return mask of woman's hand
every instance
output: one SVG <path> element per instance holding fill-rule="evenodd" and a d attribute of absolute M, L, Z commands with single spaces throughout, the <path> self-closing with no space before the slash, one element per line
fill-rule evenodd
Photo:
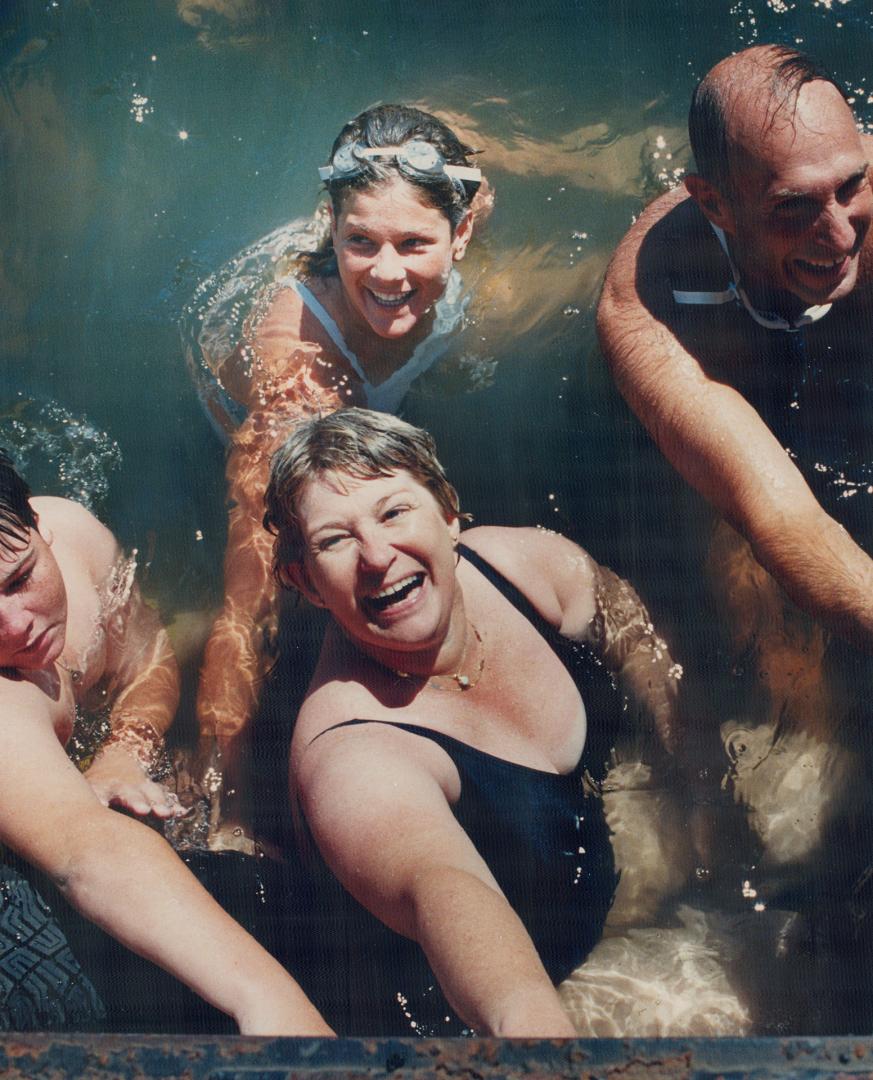
<path fill-rule="evenodd" d="M 123 744 L 106 745 L 100 750 L 85 774 L 86 779 L 102 804 L 126 809 L 140 816 L 154 815 L 163 819 L 181 816 L 187 812 L 176 795 L 151 779 L 140 762 Z"/>

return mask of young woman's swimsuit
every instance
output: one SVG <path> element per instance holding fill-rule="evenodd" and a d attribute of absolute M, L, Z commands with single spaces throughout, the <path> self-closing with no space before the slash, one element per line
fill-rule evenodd
<path fill-rule="evenodd" d="M 323 215 L 310 219 L 299 219 L 282 226 L 243 251 L 199 285 L 184 312 L 180 325 L 187 366 L 210 422 L 224 443 L 245 420 L 247 410 L 223 388 L 216 372 L 241 339 L 244 321 L 263 295 L 265 287 L 291 287 L 315 317 L 363 383 L 367 406 L 380 411 L 396 412 L 413 382 L 439 360 L 449 348 L 455 330 L 461 325 L 470 296 L 464 290 L 460 274 L 453 268 L 444 293 L 435 305 L 432 332 L 418 345 L 405 365 L 377 386 L 367 380 L 359 360 L 346 344 L 335 321 L 306 285 L 292 274 L 274 280 L 276 264 L 295 252 L 316 250 L 323 239 L 327 226 Z"/>
<path fill-rule="evenodd" d="M 462 281 L 457 271 L 452 270 L 445 291 L 435 305 L 433 326 L 428 337 L 421 341 L 405 364 L 376 386 L 369 382 L 357 357 L 348 347 L 336 322 L 305 284 L 297 278 L 291 275 L 279 280 L 281 284 L 294 290 L 312 314 L 320 323 L 330 338 L 361 380 L 367 407 L 382 412 L 395 413 L 415 380 L 432 366 L 447 350 L 451 340 L 450 335 L 461 322 L 469 297 L 463 294 Z"/>
<path fill-rule="evenodd" d="M 451 758 L 461 777 L 461 796 L 451 809 L 524 924 L 553 982 L 558 983 L 580 964 L 600 938 L 617 883 L 609 834 L 595 786 L 582 782 L 585 772 L 599 773 L 601 763 L 589 745 L 571 773 L 559 775 L 516 764 L 477 749 L 441 732 L 410 724 L 357 719 L 335 725 L 327 731 L 369 723 L 386 723 L 437 743 Z M 418 946 L 388 929 L 345 894 L 345 909 L 333 929 L 348 942 L 352 963 L 338 957 L 332 998 L 346 993 L 347 1014 L 334 1022 L 345 1033 L 449 1035 L 463 1033 L 463 1026 L 445 1002 Z M 602 709 L 620 705 L 620 697 L 610 678 L 586 649 L 568 642 L 544 621 L 522 594 L 479 555 L 462 545 L 460 550 L 536 628 L 561 657 L 584 696 L 597 727 L 611 726 Z M 354 957 L 364 959 L 366 969 L 359 983 Z M 337 1002 L 322 1003 L 330 1016 Z"/>

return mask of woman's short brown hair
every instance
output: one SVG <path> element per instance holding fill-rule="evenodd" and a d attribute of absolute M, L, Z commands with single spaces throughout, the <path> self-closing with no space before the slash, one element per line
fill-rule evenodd
<path fill-rule="evenodd" d="M 297 509 L 299 496 L 306 482 L 332 472 L 360 479 L 368 479 L 386 476 L 398 470 L 405 470 L 431 492 L 448 521 L 465 516 L 460 513 L 458 497 L 436 456 L 435 442 L 429 433 L 389 414 L 358 408 L 347 408 L 328 415 L 313 418 L 298 425 L 272 457 L 270 480 L 265 495 L 264 526 L 277 538 L 274 549 L 273 572 L 280 584 L 288 584 L 281 568 L 303 560 L 303 539 Z"/>

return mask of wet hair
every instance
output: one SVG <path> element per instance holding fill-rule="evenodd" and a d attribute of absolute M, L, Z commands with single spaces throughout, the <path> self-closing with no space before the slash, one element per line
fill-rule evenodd
<path fill-rule="evenodd" d="M 389 414 L 358 408 L 346 408 L 325 416 L 313 418 L 298 425 L 272 458 L 270 479 L 265 495 L 264 527 L 277 537 L 274 549 L 273 572 L 280 585 L 290 584 L 282 570 L 290 564 L 301 562 L 304 554 L 303 535 L 297 509 L 298 500 L 305 483 L 329 473 L 337 473 L 357 479 L 371 479 L 387 476 L 399 470 L 406 470 L 433 495 L 447 521 L 468 516 L 460 513 L 458 497 L 436 456 L 434 440 L 429 433 Z"/>
<path fill-rule="evenodd" d="M 771 45 L 753 47 L 715 66 L 698 84 L 693 94 L 688 118 L 689 138 L 698 174 L 726 194 L 731 193 L 732 141 L 730 128 L 732 111 L 741 95 L 751 93 L 764 96 L 767 115 L 762 130 L 770 130 L 781 112 L 786 109 L 795 110 L 800 89 L 809 82 L 820 81 L 832 84 L 847 101 L 846 90 L 812 57 L 788 46 Z"/>
<path fill-rule="evenodd" d="M 28 530 L 37 528 L 37 517 L 30 504 L 31 489 L 15 468 L 11 459 L 5 450 L 0 449 L 0 550 L 9 554 L 15 554 L 28 544 Z"/>
<path fill-rule="evenodd" d="M 367 109 L 345 124 L 333 144 L 329 158 L 331 162 L 338 149 L 349 143 L 359 143 L 366 147 L 396 147 L 414 139 L 424 140 L 438 150 L 447 164 L 470 166 L 469 156 L 476 151 L 460 141 L 447 125 L 431 114 L 406 105 L 388 104 Z M 480 186 L 480 181 L 454 180 L 446 175 L 420 176 L 401 171 L 396 161 L 389 159 L 361 159 L 361 170 L 354 175 L 333 177 L 324 182 L 336 218 L 350 192 L 370 189 L 397 176 L 419 189 L 425 203 L 441 211 L 450 223 L 452 235 L 462 220 Z M 333 276 L 336 272 L 336 261 L 332 241 L 329 235 L 317 252 L 301 254 L 298 261 L 302 270 L 316 276 Z"/>

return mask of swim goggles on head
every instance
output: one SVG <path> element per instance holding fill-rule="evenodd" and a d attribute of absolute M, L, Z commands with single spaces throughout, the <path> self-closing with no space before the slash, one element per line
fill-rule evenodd
<path fill-rule="evenodd" d="M 369 147 L 360 142 L 343 144 L 334 155 L 330 165 L 319 167 L 319 175 L 322 180 L 350 178 L 364 171 L 368 159 L 395 160 L 400 171 L 414 177 L 436 177 L 444 175 L 455 181 L 468 180 L 477 182 L 481 180 L 481 172 L 479 168 L 446 163 L 441 153 L 430 143 L 422 139 L 412 139 L 400 146 L 388 147 Z"/>

